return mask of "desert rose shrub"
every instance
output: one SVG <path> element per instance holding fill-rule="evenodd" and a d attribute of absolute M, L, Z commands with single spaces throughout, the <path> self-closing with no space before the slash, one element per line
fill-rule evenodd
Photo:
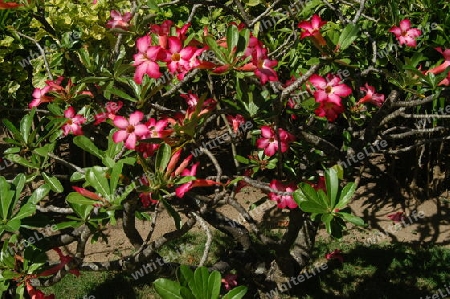
<path fill-rule="evenodd" d="M 221 271 L 224 287 L 218 292 L 219 273 L 211 271 L 213 295 L 218 296 L 245 280 L 249 295 L 269 291 L 308 265 L 318 227 L 323 227 L 333 236 L 340 239 L 349 223 L 363 227 L 364 220 L 352 214 L 348 206 L 359 181 L 356 170 L 362 171 L 372 153 L 383 154 L 393 188 L 400 193 L 400 180 L 429 193 L 429 183 L 433 180 L 435 193 L 442 185 L 437 166 L 448 158 L 443 144 L 449 137 L 447 124 L 450 53 L 448 37 L 449 21 L 447 1 L 392 1 L 388 6 L 381 1 L 226 1 L 59 1 L 0 2 L 1 99 L 7 147 L 3 157 L 16 166 L 17 173 L 0 177 L 0 208 L 2 241 L 0 291 L 21 297 L 44 298 L 44 290 L 36 287 L 52 285 L 68 274 L 79 275 L 86 271 L 134 271 L 145 263 L 160 257 L 157 251 L 169 241 L 180 238 L 198 223 L 210 234 L 207 224 L 233 238 L 228 256 L 208 269 Z M 280 238 L 267 236 L 256 224 L 251 215 L 234 198 L 246 185 L 262 189 L 278 209 L 288 212 L 288 227 Z M 120 216 L 124 231 L 135 252 L 120 259 L 92 264 L 84 261 L 87 241 L 105 241 L 104 228 L 116 224 Z M 160 238 L 152 238 L 160 205 L 174 218 L 176 230 Z M 228 204 L 241 214 L 244 221 L 229 218 L 216 209 Z M 148 236 L 140 235 L 135 226 L 136 219 L 145 219 L 152 228 Z M 156 274 L 174 278 L 174 263 L 165 263 Z M 76 242 L 78 250 L 74 256 L 64 255 L 59 247 Z M 182 286 L 168 280 L 158 281 L 157 290 L 167 284 L 180 294 Z M 49 266 L 46 251 L 58 252 L 60 263 Z M 209 238 L 197 272 L 203 273 L 210 242 Z M 181 267 L 185 283 L 194 275 L 187 267 Z M 244 287 L 237 287 L 233 299 L 245 295 Z M 184 211 L 187 221 L 181 222 L 180 210 Z"/>

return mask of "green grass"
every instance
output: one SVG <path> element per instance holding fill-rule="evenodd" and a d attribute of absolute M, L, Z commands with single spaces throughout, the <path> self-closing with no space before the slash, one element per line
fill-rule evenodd
<path fill-rule="evenodd" d="M 400 298 L 419 298 L 431 295 L 450 281 L 450 250 L 437 247 L 422 248 L 399 244 L 394 245 L 384 244 L 379 244 L 368 247 L 361 245 L 318 240 L 314 252 L 316 260 L 313 264 L 325 262 L 324 254 L 338 248 L 344 252 L 344 264 L 334 260 L 328 262 L 329 268 L 316 276 L 302 283 L 300 291 L 288 291 L 282 294 L 279 298 L 323 299 L 330 298 L 363 298 L 367 299 Z M 52 287 L 43 289 L 47 294 L 54 293 L 57 299 L 74 299 L 93 296 L 97 299 L 110 299 L 159 298 L 153 290 L 150 275 L 135 281 L 130 274 L 118 273 L 98 273 L 84 272 L 81 277 L 67 276 L 59 283 Z M 188 235 L 164 248 L 160 253 L 166 256 L 172 252 L 179 252 L 180 244 L 192 244 L 179 255 L 175 255 L 173 261 L 196 265 L 201 257 L 206 238 L 204 234 L 197 233 Z M 212 265 L 218 258 L 230 241 L 221 234 L 215 234 L 211 254 L 206 265 Z"/>

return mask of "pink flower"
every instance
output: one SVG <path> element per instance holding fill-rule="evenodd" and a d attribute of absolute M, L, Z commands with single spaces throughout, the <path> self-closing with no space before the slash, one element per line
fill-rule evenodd
<path fill-rule="evenodd" d="M 190 182 L 183 184 L 176 188 L 175 192 L 176 192 L 177 197 L 181 198 L 184 197 L 185 193 L 192 189 L 193 187 L 193 181 L 190 181 Z M 200 162 L 196 162 L 191 168 L 191 170 L 187 169 L 183 169 L 181 173 L 182 176 L 194 176 L 196 175 L 197 167 L 199 166 Z M 189 155 L 185 160 L 189 159 L 189 162 L 192 158 L 192 155 Z M 187 163 L 182 162 L 182 165 Z M 175 171 L 176 173 L 179 171 Z"/>
<path fill-rule="evenodd" d="M 321 174 L 318 178 L 317 184 L 309 182 L 310 181 L 306 182 L 306 183 L 310 184 L 316 191 L 320 190 L 324 190 L 322 191 L 326 192 L 326 188 L 325 177 L 322 175 Z"/>
<path fill-rule="evenodd" d="M 0 10 L 5 9 L 13 9 L 18 7 L 23 6 L 23 4 L 19 4 L 14 2 L 6 2 L 5 4 L 5 0 L 0 0 Z"/>
<path fill-rule="evenodd" d="M 51 102 L 53 101 L 53 97 L 47 96 L 46 94 L 51 91 L 51 87 L 50 86 L 46 86 L 41 89 L 39 88 L 35 88 L 33 94 L 32 93 L 33 99 L 29 104 L 29 108 L 36 107 L 45 102 Z"/>
<path fill-rule="evenodd" d="M 114 120 L 114 125 L 120 129 L 113 134 L 113 140 L 116 144 L 125 140 L 125 147 L 128 149 L 134 150 L 136 146 L 137 141 L 149 133 L 149 131 L 146 125 L 140 123 L 144 116 L 143 112 L 137 111 L 131 114 L 128 120 L 121 116 L 116 116 Z"/>
<path fill-rule="evenodd" d="M 150 192 L 141 192 L 139 195 L 139 197 L 141 201 L 142 205 L 144 208 L 148 208 L 151 205 L 158 203 L 158 200 L 156 200 L 152 199 L 152 193 Z"/>
<path fill-rule="evenodd" d="M 411 25 L 409 19 L 405 19 L 400 22 L 400 27 L 393 26 L 389 31 L 390 32 L 394 34 L 399 42 L 400 45 L 406 44 L 406 46 L 412 47 L 416 47 L 417 43 L 415 39 L 421 35 L 421 30 L 416 28 L 411 28 Z"/>
<path fill-rule="evenodd" d="M 443 52 L 441 47 L 438 47 L 434 49 L 436 50 L 443 55 L 444 59 L 444 62 L 440 65 L 432 69 L 428 70 L 425 74 L 426 75 L 429 73 L 438 74 L 444 72 L 447 67 L 450 66 L 450 49 L 445 49 Z"/>
<path fill-rule="evenodd" d="M 115 116 L 116 118 L 116 114 L 123 106 L 123 102 L 121 101 L 116 102 L 107 102 L 105 106 L 106 108 L 106 112 L 99 113 L 94 115 L 95 120 L 94 125 L 97 125 L 105 121 L 109 118 L 109 119 L 114 120 Z"/>
<path fill-rule="evenodd" d="M 53 294 L 51 294 L 47 296 L 41 291 L 40 290 L 36 290 L 28 281 L 26 283 L 26 287 L 28 295 L 32 298 L 30 299 L 55 299 L 55 295 Z"/>
<path fill-rule="evenodd" d="M 328 74 L 326 79 L 314 73 L 309 80 L 316 89 L 314 93 L 314 97 L 316 101 L 320 103 L 325 102 L 331 102 L 339 106 L 341 105 L 341 97 L 346 97 L 351 94 L 352 90 L 345 84 L 339 84 L 341 79 L 337 76 L 330 74 Z"/>
<path fill-rule="evenodd" d="M 180 94 L 181 97 L 185 99 L 187 104 L 188 104 L 188 108 L 185 115 L 185 119 L 191 119 L 192 115 L 196 112 L 198 103 L 199 101 L 198 95 L 194 94 L 189 91 L 188 94 Z M 197 116 L 201 116 L 202 115 L 210 112 L 215 109 L 215 108 L 218 102 L 213 99 L 210 98 L 205 100 L 200 111 Z"/>
<path fill-rule="evenodd" d="M 150 118 L 145 124 L 150 132 L 145 136 L 141 139 L 146 139 L 155 138 L 164 139 L 168 136 L 172 134 L 173 130 L 169 129 L 165 129 L 169 122 L 167 119 L 164 119 L 157 121 L 153 118 Z M 154 155 L 154 154 L 160 145 L 158 143 L 142 142 L 136 147 L 136 151 L 142 152 L 144 158 L 146 158 Z"/>
<path fill-rule="evenodd" d="M 243 188 L 248 185 L 244 180 L 240 180 L 237 184 L 236 188 L 235 189 L 235 194 L 239 193 L 241 190 Z M 252 173 L 253 175 L 253 170 L 249 168 L 250 169 L 245 169 L 243 173 L 244 176 L 251 177 Z"/>
<path fill-rule="evenodd" d="M 373 104 L 377 106 L 377 107 L 381 107 L 385 100 L 385 96 L 383 94 L 379 94 L 375 93 L 375 89 L 373 86 L 369 86 L 367 82 L 364 87 L 360 87 L 361 90 L 366 92 L 366 95 L 358 101 L 359 104 L 368 102 Z"/>
<path fill-rule="evenodd" d="M 215 181 L 204 179 L 196 179 L 187 183 L 183 184 L 176 188 L 175 192 L 177 197 L 182 198 L 185 194 L 187 192 L 193 188 L 198 187 L 204 187 L 213 186 L 217 184 Z M 189 155 L 180 165 L 173 174 L 173 176 L 177 176 L 181 173 L 181 176 L 195 176 L 196 174 L 197 168 L 200 162 L 195 163 L 190 170 L 186 168 L 192 158 L 192 155 Z"/>
<path fill-rule="evenodd" d="M 237 280 L 237 275 L 233 274 L 227 274 L 221 281 L 224 285 L 225 290 L 229 291 L 230 290 L 238 285 Z"/>
<path fill-rule="evenodd" d="M 81 135 L 83 134 L 82 130 L 81 125 L 82 124 L 86 122 L 86 120 L 82 115 L 78 114 L 76 114 L 74 108 L 71 106 L 65 110 L 64 113 L 64 117 L 68 119 L 64 125 L 62 127 L 65 136 L 66 136 L 71 132 L 75 135 Z"/>
<path fill-rule="evenodd" d="M 446 78 L 445 78 L 440 82 L 439 82 L 438 86 L 449 86 L 450 84 L 450 71 L 449 71 Z"/>
<path fill-rule="evenodd" d="M 388 215 L 387 217 L 391 220 L 395 222 L 399 222 L 403 220 L 401 219 L 404 219 L 405 215 L 404 217 L 403 212 L 396 212 L 396 213 Z"/>
<path fill-rule="evenodd" d="M 236 134 L 239 131 L 239 127 L 246 122 L 245 121 L 244 117 L 241 114 L 237 114 L 236 116 L 228 115 L 226 117 L 228 121 L 229 122 L 231 123 L 233 130 Z"/>
<path fill-rule="evenodd" d="M 253 62 L 256 66 L 254 73 L 260 80 L 263 85 L 268 81 L 278 81 L 278 77 L 276 72 L 273 68 L 279 63 L 275 60 L 269 60 L 267 54 L 267 49 L 258 47 L 253 54 Z"/>
<path fill-rule="evenodd" d="M 340 261 L 342 264 L 344 260 L 342 253 L 339 249 L 335 249 L 333 252 L 325 254 L 325 258 L 328 260 L 336 259 Z"/>
<path fill-rule="evenodd" d="M 124 30 L 128 30 L 128 28 L 130 25 L 129 23 L 132 17 L 130 12 L 124 13 L 123 15 L 119 12 L 115 10 L 111 10 L 110 13 L 111 18 L 107 23 L 106 27 L 109 28 L 120 28 Z"/>
<path fill-rule="evenodd" d="M 339 105 L 332 102 L 321 102 L 319 106 L 315 111 L 315 114 L 320 117 L 326 117 L 329 122 L 334 122 L 339 115 L 344 112 L 344 108 L 341 103 Z"/>
<path fill-rule="evenodd" d="M 287 207 L 290 209 L 298 208 L 297 203 L 296 203 L 291 195 L 280 195 L 272 192 L 268 195 L 270 199 L 277 202 L 277 207 L 283 209 Z M 298 187 L 294 184 L 285 185 L 278 181 L 274 179 L 273 179 L 270 184 L 270 188 L 283 192 L 294 192 L 297 188 Z"/>
<path fill-rule="evenodd" d="M 260 80 L 263 85 L 268 81 L 278 81 L 278 77 L 276 72 L 273 68 L 279 63 L 275 60 L 269 60 L 267 54 L 267 49 L 262 47 L 258 44 L 255 48 L 252 49 L 252 62 L 247 64 L 237 69 L 244 71 L 254 71 L 254 73 Z"/>
<path fill-rule="evenodd" d="M 318 15 L 314 14 L 311 19 L 310 21 L 303 21 L 298 24 L 298 28 L 304 29 L 303 30 L 300 38 L 303 39 L 306 37 L 312 37 L 320 46 L 326 45 L 326 42 L 320 32 L 320 28 L 327 23 L 327 21 L 323 21 Z"/>
<path fill-rule="evenodd" d="M 257 147 L 264 150 L 265 155 L 269 156 L 273 156 L 278 150 L 278 139 L 272 127 L 266 126 L 261 126 L 261 132 L 262 138 L 258 139 L 256 143 Z M 279 138 L 280 136 L 281 149 L 281 153 L 287 152 L 289 143 L 295 140 L 294 136 L 281 128 L 278 128 Z"/>
<path fill-rule="evenodd" d="M 170 33 L 170 29 L 174 23 L 170 20 L 166 20 L 160 25 L 154 24 L 150 25 L 150 31 L 156 34 L 158 34 L 159 38 L 159 44 L 163 49 L 167 49 L 167 40 L 168 36 Z"/>
<path fill-rule="evenodd" d="M 150 77 L 155 79 L 161 77 L 162 75 L 159 70 L 159 66 L 156 61 L 162 58 L 161 50 L 161 46 L 151 46 L 151 39 L 148 35 L 140 38 L 136 41 L 136 45 L 139 51 L 140 52 L 134 55 L 134 63 L 133 65 L 137 67 L 134 76 L 134 80 L 137 84 L 141 84 L 144 74 L 146 74 Z"/>
<path fill-rule="evenodd" d="M 192 46 L 188 46 L 182 49 L 182 42 L 180 38 L 171 36 L 172 37 L 168 37 L 168 43 L 169 47 L 166 51 L 166 56 L 163 60 L 167 63 L 168 70 L 172 73 L 178 73 L 176 77 L 180 80 L 183 80 L 186 73 L 195 68 L 200 66 L 200 61 L 196 58 L 207 48 L 199 49 Z"/>

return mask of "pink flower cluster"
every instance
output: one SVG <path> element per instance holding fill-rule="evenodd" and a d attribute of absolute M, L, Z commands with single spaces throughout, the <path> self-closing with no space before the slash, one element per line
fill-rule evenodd
<path fill-rule="evenodd" d="M 276 193 L 272 192 L 268 195 L 270 199 L 277 202 L 277 207 L 282 209 L 286 208 L 293 209 L 298 207 L 297 203 L 294 200 L 292 195 L 280 195 Z M 291 184 L 285 185 L 282 183 L 274 179 L 275 180 L 272 180 L 269 186 L 273 189 L 283 192 L 294 192 L 297 188 L 296 184 Z"/>
<path fill-rule="evenodd" d="M 129 26 L 130 26 L 129 22 L 131 21 L 132 16 L 130 12 L 129 12 L 122 14 L 119 12 L 115 10 L 111 10 L 110 15 L 111 19 L 107 22 L 106 27 L 111 29 L 118 28 L 119 28 L 123 30 L 128 30 Z"/>
<path fill-rule="evenodd" d="M 204 67 L 212 69 L 213 73 L 224 73 L 234 68 L 239 71 L 246 71 L 253 72 L 260 80 L 263 85 L 270 81 L 278 81 L 278 77 L 276 72 L 273 68 L 279 63 L 275 60 L 270 60 L 268 57 L 268 52 L 263 43 L 250 32 L 249 43 L 242 56 L 236 58 L 232 65 L 228 64 L 223 65 L 210 63 L 205 63 Z M 225 37 L 216 42 L 221 47 L 227 48 L 227 43 Z M 232 22 L 229 26 L 236 26 L 240 32 L 246 25 L 242 23 L 238 25 Z M 239 62 L 248 59 L 251 61 L 240 67 L 233 66 Z M 209 34 L 205 29 L 205 35 Z M 232 52 L 236 52 L 234 48 Z"/>
<path fill-rule="evenodd" d="M 186 33 L 190 25 L 189 23 L 180 28 L 175 28 L 176 35 L 170 35 L 173 22 L 169 20 L 165 20 L 161 25 L 151 25 L 150 28 L 151 35 L 147 35 L 137 39 L 136 44 L 138 51 L 134 56 L 134 66 L 136 67 L 134 79 L 137 84 L 141 84 L 145 73 L 151 78 L 157 79 L 161 77 L 159 62 L 165 63 L 171 74 L 177 74 L 178 80 L 183 80 L 185 75 L 190 71 L 201 66 L 201 62 L 198 58 L 207 48 L 197 48 L 194 44 L 194 42 L 189 45 L 185 45 Z M 158 37 L 158 44 L 153 44 L 152 39 L 153 36 Z"/>
<path fill-rule="evenodd" d="M 416 28 L 411 28 L 411 24 L 410 20 L 406 19 L 405 19 L 400 22 L 400 26 L 398 27 L 394 26 L 388 31 L 394 34 L 399 42 L 400 45 L 406 44 L 404 45 L 411 47 L 416 47 L 417 43 L 416 39 L 421 35 L 421 30 Z"/>
<path fill-rule="evenodd" d="M 325 78 L 320 76 L 314 73 L 309 79 L 310 83 L 315 87 L 314 98 L 319 103 L 319 107 L 315 110 L 316 115 L 322 117 L 326 117 L 330 122 L 335 121 L 338 116 L 344 111 L 344 107 L 342 102 L 342 98 L 346 97 L 352 93 L 351 88 L 345 84 L 341 83 L 341 79 L 339 77 L 332 74 L 328 74 Z"/>
<path fill-rule="evenodd" d="M 280 149 L 282 153 L 286 152 L 288 149 L 288 145 L 295 140 L 295 136 L 286 131 L 281 128 L 278 128 L 278 132 L 280 143 L 279 141 L 278 143 L 278 138 L 274 131 L 272 127 L 266 126 L 261 126 L 261 132 L 262 138 L 258 139 L 256 144 L 259 149 L 264 149 L 264 154 L 268 156 L 273 156 L 279 149 L 279 142 L 282 147 Z"/>

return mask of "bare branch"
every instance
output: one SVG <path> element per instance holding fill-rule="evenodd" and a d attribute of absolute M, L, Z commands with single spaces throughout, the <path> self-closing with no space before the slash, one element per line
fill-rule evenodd
<path fill-rule="evenodd" d="M 50 80 L 53 80 L 53 77 L 50 69 L 49 64 L 47 60 L 45 51 L 44 50 L 40 45 L 37 40 L 22 33 L 17 31 L 15 31 L 15 33 L 31 41 L 36 45 L 40 52 L 42 57 L 44 60 L 44 64 L 48 74 Z"/>
<path fill-rule="evenodd" d="M 321 64 L 317 64 L 317 65 L 312 66 L 308 71 L 289 86 L 284 89 L 281 94 L 281 101 L 285 99 L 294 91 L 299 88 L 302 84 L 308 80 L 310 76 L 319 70 L 321 66 Z"/>
<path fill-rule="evenodd" d="M 58 162 L 62 164 L 79 172 L 84 174 L 86 172 L 83 169 L 69 162 L 68 162 L 52 153 L 48 153 L 48 156 L 54 159 Z"/>
<path fill-rule="evenodd" d="M 207 260 L 211 244 L 212 244 L 212 235 L 210 230 L 208 226 L 202 217 L 201 217 L 194 212 L 192 213 L 201 226 L 206 232 L 207 238 L 205 245 L 205 247 L 202 258 L 201 259 L 198 266 L 200 267 L 203 266 L 206 261 Z"/>

